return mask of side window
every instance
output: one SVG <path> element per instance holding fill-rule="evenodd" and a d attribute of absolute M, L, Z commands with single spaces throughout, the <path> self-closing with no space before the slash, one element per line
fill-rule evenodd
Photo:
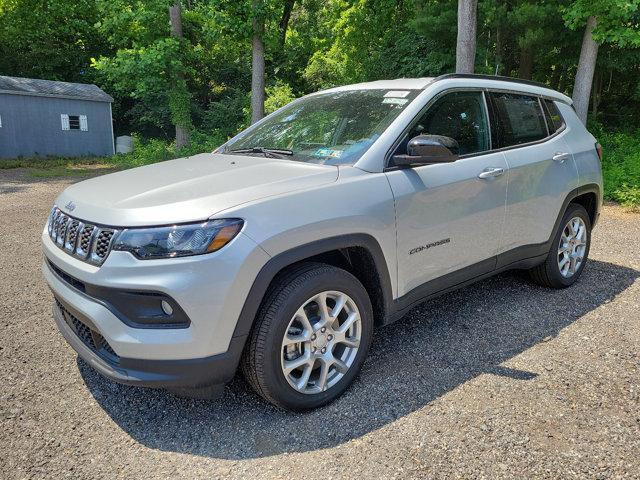
<path fill-rule="evenodd" d="M 544 116 L 538 98 L 526 95 L 494 92 L 492 96 L 495 116 L 495 131 L 494 148 L 500 148 L 523 144 L 543 139 L 548 136 Z"/>
<path fill-rule="evenodd" d="M 558 131 L 562 130 L 564 128 L 565 124 L 564 120 L 561 114 L 554 101 L 546 99 L 543 101 L 546 119 L 549 130 L 549 134 L 552 135 Z"/>
<path fill-rule="evenodd" d="M 481 92 L 460 91 L 450 93 L 437 100 L 425 113 L 412 128 L 406 138 L 400 146 L 397 153 L 406 153 L 406 145 L 410 139 L 421 134 L 441 135 L 455 139 L 459 144 L 459 154 L 462 155 L 487 151 L 490 147 L 490 138 L 484 100 Z"/>

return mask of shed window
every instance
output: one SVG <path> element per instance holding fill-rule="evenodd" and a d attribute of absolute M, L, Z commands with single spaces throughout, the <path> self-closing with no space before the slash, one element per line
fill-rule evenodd
<path fill-rule="evenodd" d="M 62 130 L 75 130 L 88 131 L 88 127 L 87 116 L 83 115 L 74 115 L 62 114 L 61 117 Z"/>
<path fill-rule="evenodd" d="M 70 130 L 79 130 L 80 128 L 80 121 L 79 116 L 71 115 L 69 117 L 69 126 Z"/>

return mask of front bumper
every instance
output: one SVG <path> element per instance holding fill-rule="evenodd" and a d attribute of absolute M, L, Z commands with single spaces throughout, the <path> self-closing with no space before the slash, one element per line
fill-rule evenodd
<path fill-rule="evenodd" d="M 127 252 L 111 252 L 102 266 L 97 267 L 78 260 L 56 246 L 44 231 L 42 241 L 45 256 L 42 272 L 54 295 L 88 318 L 120 357 L 153 360 L 179 360 L 208 357 L 226 352 L 233 337 L 237 321 L 255 277 L 269 257 L 265 252 L 246 236 L 240 234 L 226 247 L 212 254 L 164 260 L 139 260 Z M 100 298 L 83 292 L 54 272 L 48 264 L 53 265 L 72 278 L 91 286 L 111 291 L 138 292 L 155 292 L 166 295 L 180 305 L 189 321 L 188 328 L 139 328 L 123 320 L 121 315 Z"/>
<path fill-rule="evenodd" d="M 240 234 L 225 248 L 207 255 L 163 260 L 139 260 L 126 252 L 112 252 L 100 268 L 78 260 L 56 246 L 44 231 L 42 238 L 44 255 L 42 272 L 57 302 L 54 306 L 54 318 L 64 337 L 83 359 L 102 374 L 120 383 L 167 388 L 188 388 L 221 384 L 233 378 L 247 335 L 234 335 L 237 322 L 253 280 L 269 256 L 249 238 Z M 127 321 L 126 314 L 143 310 L 133 308 L 134 296 L 105 297 L 103 292 L 147 292 L 164 295 L 181 307 L 188 322 L 182 325 L 146 327 Z M 85 336 L 80 335 L 65 318 L 64 309 L 91 332 L 83 328 Z M 109 348 L 98 348 L 86 338 L 101 338 Z M 114 355 L 105 355 L 106 350 Z"/>
<path fill-rule="evenodd" d="M 245 337 L 234 337 L 225 353 L 203 358 L 180 360 L 148 360 L 102 355 L 91 341 L 84 341 L 70 324 L 72 319 L 80 322 L 95 333 L 95 325 L 70 305 L 62 302 L 57 297 L 53 307 L 53 316 L 60 331 L 69 344 L 81 358 L 102 375 L 122 384 L 161 388 L 188 388 L 207 387 L 215 385 L 223 385 L 233 378 L 243 349 Z"/>

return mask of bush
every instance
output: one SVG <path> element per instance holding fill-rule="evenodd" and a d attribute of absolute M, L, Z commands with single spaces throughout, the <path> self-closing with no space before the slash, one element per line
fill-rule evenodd
<path fill-rule="evenodd" d="M 146 140 L 134 134 L 134 148 L 133 152 L 126 154 L 119 154 L 106 160 L 107 163 L 112 163 L 120 168 L 131 168 L 163 161 L 212 151 L 227 139 L 220 134 L 208 135 L 203 132 L 192 132 L 190 146 L 177 150 L 174 143 L 169 143 L 159 139 L 150 139 Z"/>
<path fill-rule="evenodd" d="M 286 84 L 277 84 L 274 86 L 266 88 L 265 113 L 270 114 L 294 100 L 295 96 L 290 86 Z"/>
<path fill-rule="evenodd" d="M 602 167 L 604 179 L 604 195 L 606 199 L 618 202 L 627 207 L 640 207 L 640 130 L 633 132 L 605 132 L 601 130 L 596 132 L 598 140 L 603 145 L 603 158 Z"/>

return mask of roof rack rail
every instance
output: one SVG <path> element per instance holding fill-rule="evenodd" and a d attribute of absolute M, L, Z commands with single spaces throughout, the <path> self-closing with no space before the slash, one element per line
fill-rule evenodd
<path fill-rule="evenodd" d="M 446 79 L 457 78 L 481 79 L 492 80 L 496 80 L 529 85 L 545 88 L 552 89 L 551 87 L 542 83 L 529 80 L 520 79 L 503 76 L 494 75 L 474 74 L 464 74 L 452 73 L 450 74 L 444 74 L 439 76 L 434 79 L 434 83 L 435 82 Z"/>

